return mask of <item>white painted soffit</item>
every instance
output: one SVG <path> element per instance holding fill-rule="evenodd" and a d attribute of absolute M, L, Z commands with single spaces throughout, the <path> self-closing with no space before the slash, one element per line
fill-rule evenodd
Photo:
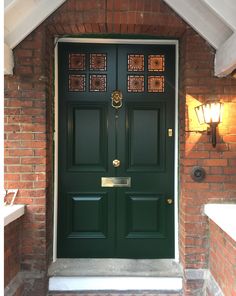
<path fill-rule="evenodd" d="M 4 0 L 4 34 L 5 32 L 4 40 L 7 45 L 12 49 L 17 45 L 27 36 L 50 15 L 61 5 L 67 0 Z"/>
<path fill-rule="evenodd" d="M 163 0 L 207 41 L 216 49 L 215 62 L 215 76 L 221 77 L 229 75 L 236 67 L 236 34 L 235 36 L 236 28 L 236 0 Z"/>
<path fill-rule="evenodd" d="M 225 1 L 219 0 L 202 0 L 220 19 L 234 31 L 236 31 L 236 1 L 234 0 L 223 0 Z"/>
<path fill-rule="evenodd" d="M 175 11 L 192 27 L 205 39 L 216 49 L 223 43 L 232 35 L 233 31 L 218 17 L 216 15 L 210 8 L 201 1 L 197 0 L 163 0 Z"/>
<path fill-rule="evenodd" d="M 229 75 L 235 68 L 236 70 L 236 30 L 233 35 L 228 39 L 220 47 L 216 52 L 215 57 L 215 75 L 219 77 L 223 77 Z"/>
<path fill-rule="evenodd" d="M 9 75 L 7 74 L 11 75 L 13 74 L 13 70 L 14 64 L 13 53 L 12 49 L 5 43 L 4 44 L 4 75 Z"/>

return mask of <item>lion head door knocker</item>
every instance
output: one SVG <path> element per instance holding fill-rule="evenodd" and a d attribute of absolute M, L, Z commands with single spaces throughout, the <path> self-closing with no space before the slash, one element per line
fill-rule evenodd
<path fill-rule="evenodd" d="M 112 108 L 113 107 L 116 109 L 118 109 L 122 107 L 122 103 L 123 97 L 122 92 L 119 90 L 114 90 L 111 95 L 112 104 Z"/>

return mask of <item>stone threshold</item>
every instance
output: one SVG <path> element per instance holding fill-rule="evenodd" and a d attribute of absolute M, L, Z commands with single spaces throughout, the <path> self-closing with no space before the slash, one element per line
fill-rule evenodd
<path fill-rule="evenodd" d="M 171 259 L 59 259 L 51 265 L 48 271 L 49 279 L 49 291 L 66 291 L 70 292 L 75 291 L 84 291 L 88 292 L 99 291 L 119 291 L 140 291 L 140 293 L 144 291 L 154 291 L 160 293 L 171 293 L 171 294 L 182 291 L 182 277 L 183 273 L 180 264 Z"/>
<path fill-rule="evenodd" d="M 136 276 L 147 277 L 182 277 L 183 273 L 182 267 L 179 263 L 172 259 L 111 259 L 104 258 L 100 259 L 57 259 L 56 262 L 52 263 L 48 270 L 48 275 L 51 276 L 119 276 L 128 276 L 132 277 Z"/>

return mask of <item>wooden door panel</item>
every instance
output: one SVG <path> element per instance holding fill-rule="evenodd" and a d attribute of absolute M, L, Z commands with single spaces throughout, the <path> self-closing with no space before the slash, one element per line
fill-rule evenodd
<path fill-rule="evenodd" d="M 155 238 L 165 238 L 165 228 L 163 216 L 164 214 L 164 200 L 163 196 L 154 194 L 144 194 L 127 193 L 125 198 L 127 202 L 125 211 L 126 213 L 126 225 L 127 233 L 126 238 L 146 239 Z"/>
<path fill-rule="evenodd" d="M 107 170 L 107 145 L 108 141 L 107 126 L 107 121 L 108 117 L 107 112 L 107 104 L 101 103 L 86 105 L 88 104 L 73 104 L 68 104 L 68 170 L 73 171 L 97 171 L 103 172 Z"/>
<path fill-rule="evenodd" d="M 99 194 L 97 193 L 93 194 L 91 193 L 84 194 L 86 193 L 69 193 L 67 197 L 68 202 L 66 211 L 68 216 L 66 218 L 68 238 L 76 239 L 77 238 L 88 238 L 95 239 L 93 238 L 106 239 L 107 237 L 108 224 L 107 226 L 108 219 L 108 203 L 107 194 L 103 193 Z"/>
<path fill-rule="evenodd" d="M 117 225 L 117 256 L 123 258 L 172 258 L 174 253 L 173 234 L 174 217 L 172 212 L 173 208 L 166 203 L 167 194 L 163 194 L 146 192 L 142 193 L 128 192 L 123 189 L 117 200 L 117 212 L 119 213 Z M 139 224 L 142 218 L 143 224 Z"/>
<path fill-rule="evenodd" d="M 127 103 L 126 128 L 126 150 L 128 154 L 127 157 L 127 171 L 159 171 L 164 170 L 165 160 L 164 152 L 165 150 L 165 104 L 151 103 Z"/>

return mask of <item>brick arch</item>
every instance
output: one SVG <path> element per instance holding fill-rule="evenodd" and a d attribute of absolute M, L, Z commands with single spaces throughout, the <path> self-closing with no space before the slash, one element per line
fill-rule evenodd
<path fill-rule="evenodd" d="M 177 38 L 181 36 L 186 29 L 186 23 L 161 0 L 148 0 L 144 1 L 140 0 L 102 0 L 92 1 L 82 0 L 78 1 L 72 0 L 68 0 L 65 4 L 60 7 L 57 11 L 48 18 L 46 25 L 49 32 L 53 35 L 63 35 L 92 34 L 149 34 L 161 37 L 172 37 Z"/>

